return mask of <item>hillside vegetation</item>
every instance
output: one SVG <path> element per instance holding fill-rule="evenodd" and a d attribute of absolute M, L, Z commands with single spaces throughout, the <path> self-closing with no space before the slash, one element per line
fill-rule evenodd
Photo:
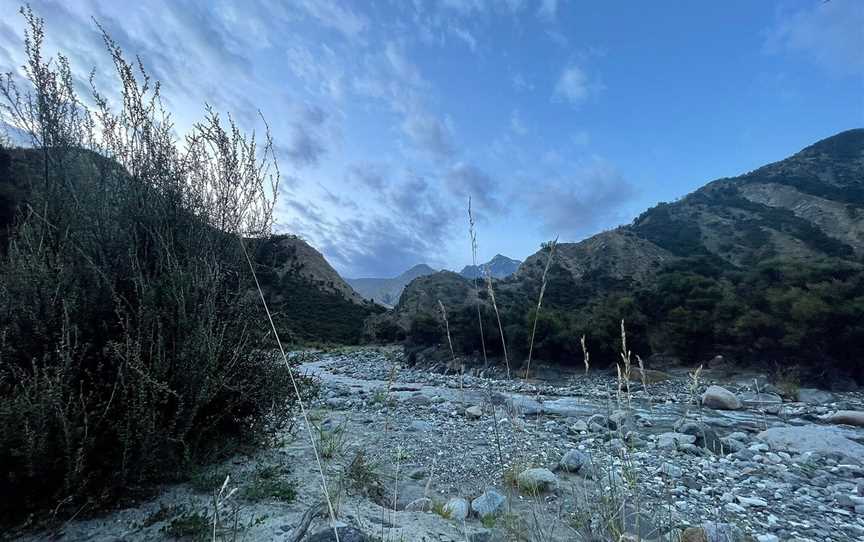
<path fill-rule="evenodd" d="M 196 463 L 217 457 L 233 443 L 255 443 L 272 437 L 292 412 L 295 397 L 285 362 L 272 356 L 273 344 L 244 253 L 268 244 L 279 175 L 273 164 L 269 134 L 259 143 L 210 110 L 180 145 L 154 85 L 142 69 L 125 61 L 119 48 L 106 34 L 105 41 L 117 69 L 120 99 L 117 111 L 97 89 L 85 104 L 76 93 L 71 67 L 64 57 L 49 59 L 42 55 L 43 22 L 24 8 L 28 29 L 25 47 L 29 80 L 22 85 L 9 75 L 0 86 L 4 115 L 30 133 L 35 149 L 0 149 L 0 199 L 3 235 L 0 256 L 0 429 L 0 522 L 21 522 L 32 512 L 49 509 L 56 518 L 95 509 L 136 488 L 180 476 Z M 339 328 L 333 336 L 352 335 Z M 300 390 L 313 389 L 300 379 Z"/>
<path fill-rule="evenodd" d="M 675 356 L 686 362 L 700 362 L 719 354 L 736 361 L 761 365 L 768 369 L 797 366 L 824 378 L 839 372 L 864 377 L 857 353 L 864 345 L 864 275 L 860 256 L 864 253 L 864 130 L 856 128 L 821 141 L 791 157 L 738 177 L 715 181 L 674 203 L 662 203 L 641 214 L 632 224 L 574 243 L 558 243 L 551 263 L 535 341 L 535 355 L 567 363 L 582 364 L 580 337 L 586 335 L 596 362 L 614 362 L 622 318 L 627 322 L 632 350 L 646 359 L 651 353 Z M 461 293 L 474 290 L 469 280 L 450 275 L 408 285 L 393 318 L 417 343 L 442 341 L 431 330 L 439 323 L 438 298 L 448 307 L 455 346 L 467 354 L 480 349 L 474 296 Z M 514 277 L 495 282 L 495 291 L 509 349 L 524 358 L 549 248 L 528 257 Z M 498 330 L 484 286 L 480 290 L 485 330 Z M 495 341 L 487 341 L 487 347 L 496 349 Z"/>

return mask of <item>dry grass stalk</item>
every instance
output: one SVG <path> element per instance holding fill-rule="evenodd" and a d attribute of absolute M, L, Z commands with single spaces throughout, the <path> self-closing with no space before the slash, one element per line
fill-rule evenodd
<path fill-rule="evenodd" d="M 540 311 L 547 284 L 547 274 L 554 255 L 554 253 L 558 238 L 557 237 L 549 243 L 549 254 L 547 260 L 541 279 L 541 287 L 538 299 L 529 347 L 529 351 L 524 378 L 527 379 L 529 375 L 531 362 L 533 353 L 533 348 Z"/>
<path fill-rule="evenodd" d="M 340 542 L 339 534 L 336 525 L 336 514 L 328 488 L 323 466 L 312 428 L 294 372 L 289 362 L 282 342 L 274 322 L 256 273 L 242 236 L 237 236 L 253 278 L 272 331 L 278 345 L 281 356 L 289 374 L 290 378 L 307 432 L 316 462 L 321 480 L 321 485 L 328 508 L 336 542 Z"/>
<path fill-rule="evenodd" d="M 631 351 L 627 349 L 625 324 L 623 318 L 621 321 L 621 331 L 622 349 L 621 356 L 623 363 L 623 371 L 619 365 L 618 369 L 619 390 L 623 379 L 623 383 L 625 388 L 628 407 L 630 406 L 631 402 L 630 382 L 632 365 L 632 355 Z"/>
<path fill-rule="evenodd" d="M 701 365 L 695 370 L 689 373 L 689 377 L 690 379 L 688 387 L 689 388 L 690 400 L 692 404 L 698 404 L 697 395 L 701 385 L 701 374 L 703 370 L 703 365 L 699 364 Z"/>
<path fill-rule="evenodd" d="M 472 279 L 476 301 L 476 308 L 479 328 L 480 332 L 481 346 L 484 363 L 484 367 L 488 366 L 487 350 L 485 344 L 485 335 L 483 325 L 481 310 L 481 304 L 479 296 L 479 274 Z M 469 195 L 468 204 L 469 230 L 469 235 L 471 243 L 472 259 L 472 265 L 477 269 L 477 247 L 478 249 L 475 221 L 472 210 L 471 198 Z"/>
<path fill-rule="evenodd" d="M 457 362 L 449 328 L 449 323 L 445 307 L 439 298 L 438 303 L 445 325 L 445 328 L 452 360 L 454 367 Z M 460 363 L 460 378 L 459 382 L 460 396 L 460 401 L 464 402 L 464 387 L 463 383 L 464 379 L 464 363 Z"/>
<path fill-rule="evenodd" d="M 582 334 L 581 341 L 580 340 L 583 353 L 583 360 L 585 367 L 585 373 L 588 374 L 590 367 L 590 354 L 587 348 L 586 340 L 586 336 Z"/>
<path fill-rule="evenodd" d="M 640 371 L 641 380 L 643 387 L 650 400 L 650 393 L 648 387 L 647 376 L 645 370 L 644 363 L 641 357 L 637 353 L 636 357 L 638 362 L 638 366 Z"/>
<path fill-rule="evenodd" d="M 501 338 L 507 374 L 507 379 L 511 378 L 511 372 L 504 333 L 496 300 L 493 287 L 491 274 L 488 268 L 485 270 L 487 290 L 493 305 Z"/>

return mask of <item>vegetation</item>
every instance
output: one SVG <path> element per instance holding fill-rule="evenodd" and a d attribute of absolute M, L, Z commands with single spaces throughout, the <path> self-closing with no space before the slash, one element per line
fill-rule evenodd
<path fill-rule="evenodd" d="M 293 394 L 285 364 L 263 353 L 269 348 L 257 299 L 249 294 L 253 285 L 240 241 L 268 237 L 278 180 L 268 135 L 262 146 L 210 109 L 181 144 L 160 99 L 159 90 L 139 65 L 130 64 L 110 36 L 103 37 L 115 65 L 120 86 L 117 101 L 95 89 L 86 101 L 76 94 L 75 77 L 66 58 L 47 59 L 43 55 L 43 22 L 26 9 L 27 84 L 23 86 L 10 75 L 0 85 L 5 117 L 31 133 L 37 148 L 30 150 L 0 150 L 3 190 L 15 190 L 16 211 L 0 261 L 0 490 L 0 521 L 20 521 L 29 512 L 49 508 L 60 514 L 94 508 L 131 487 L 171 477 L 227 439 L 255 442 L 267 437 L 290 415 Z M 4 191 L 2 203 L 7 211 L 12 201 Z"/>

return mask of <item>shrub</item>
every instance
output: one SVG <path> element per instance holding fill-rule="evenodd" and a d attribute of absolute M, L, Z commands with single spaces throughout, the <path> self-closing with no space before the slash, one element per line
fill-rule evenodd
<path fill-rule="evenodd" d="M 76 94 L 70 65 L 63 56 L 49 61 L 42 56 L 43 22 L 28 9 L 21 9 L 29 28 L 25 41 L 27 86 L 23 88 L 8 75 L 0 87 L 6 117 L 32 134 L 37 148 L 9 152 L 18 186 L 26 185 L 27 203 L 19 206 L 7 252 L 0 259 L 0 473 L 0 520 L 16 521 L 26 512 L 49 506 L 58 510 L 103 502 L 128 486 L 178 475 L 181 465 L 204 455 L 211 446 L 227 439 L 256 440 L 265 437 L 288 415 L 290 385 L 282 362 L 267 355 L 256 322 L 262 322 L 239 240 L 268 236 L 278 179 L 268 137 L 262 147 L 210 109 L 179 147 L 155 85 L 141 67 L 130 65 L 108 35 L 103 36 L 120 80 L 119 111 L 112 110 L 106 97 L 94 88 L 90 110 Z"/>

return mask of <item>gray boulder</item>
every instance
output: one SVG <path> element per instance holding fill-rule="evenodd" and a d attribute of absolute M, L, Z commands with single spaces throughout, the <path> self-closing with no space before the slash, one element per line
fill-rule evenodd
<path fill-rule="evenodd" d="M 738 410 L 742 408 L 742 404 L 734 393 L 720 386 L 712 385 L 702 394 L 702 402 L 703 406 L 720 410 Z"/>
<path fill-rule="evenodd" d="M 559 463 L 559 469 L 571 473 L 578 473 L 591 462 L 587 454 L 575 449 L 571 449 L 566 452 Z"/>
<path fill-rule="evenodd" d="M 864 446 L 845 437 L 839 429 L 830 426 L 807 425 L 803 426 L 776 427 L 769 429 L 758 434 L 757 438 L 775 449 L 791 451 L 796 453 L 813 452 L 828 454 L 836 453 L 842 456 L 860 462 L 864 462 Z"/>
<path fill-rule="evenodd" d="M 657 446 L 662 449 L 678 449 L 685 445 L 693 445 L 696 441 L 696 436 L 687 434 L 674 432 L 667 432 L 660 435 Z"/>
<path fill-rule="evenodd" d="M 545 468 L 531 468 L 520 473 L 517 478 L 517 484 L 522 491 L 535 492 L 550 491 L 558 488 L 558 477 L 552 472 Z"/>
<path fill-rule="evenodd" d="M 469 504 L 466 499 L 459 497 L 455 497 L 448 500 L 443 507 L 443 511 L 447 518 L 459 521 L 463 521 L 468 517 L 469 509 Z"/>
<path fill-rule="evenodd" d="M 471 503 L 471 510 L 481 519 L 498 514 L 506 501 L 506 497 L 493 488 L 488 488 L 483 494 L 476 498 Z"/>

